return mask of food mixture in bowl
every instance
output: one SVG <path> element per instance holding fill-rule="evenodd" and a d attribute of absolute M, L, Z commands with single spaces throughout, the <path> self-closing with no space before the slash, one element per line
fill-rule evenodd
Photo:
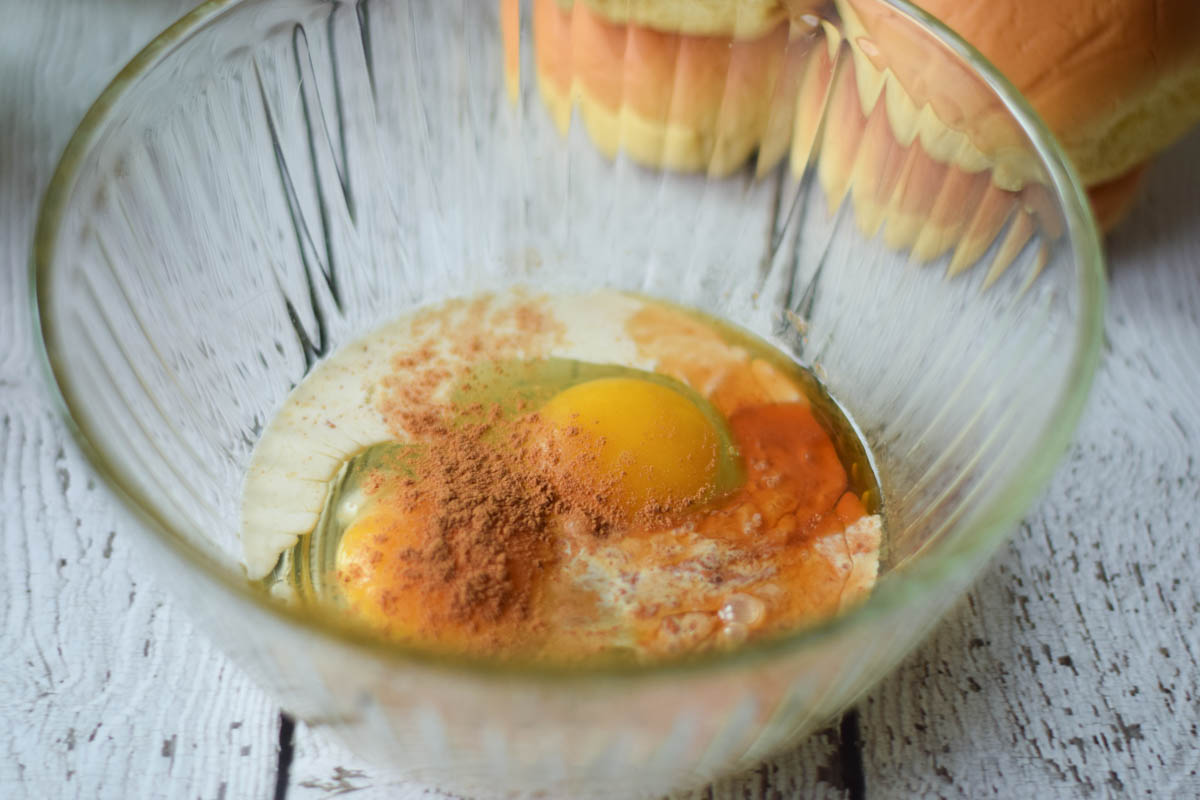
<path fill-rule="evenodd" d="M 300 602 L 330 604 L 380 635 L 434 650 L 560 662 L 603 657 L 645 661 L 734 646 L 831 617 L 864 598 L 876 580 L 882 532 L 878 489 L 864 445 L 814 378 L 769 345 L 701 313 L 615 292 L 541 297 L 517 292 L 456 301 L 410 315 L 348 346 L 316 367 L 289 397 L 257 445 L 243 494 L 244 546 L 248 574 Z"/>

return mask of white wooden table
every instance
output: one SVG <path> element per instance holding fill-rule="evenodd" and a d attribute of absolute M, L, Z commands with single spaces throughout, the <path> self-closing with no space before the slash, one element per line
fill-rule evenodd
<path fill-rule="evenodd" d="M 969 596 L 923 647 L 840 721 L 783 758 L 695 795 L 714 798 L 1011 797 L 1200 796 L 1200 201 L 1200 137 L 1198 132 L 1157 162 L 1134 218 L 1110 241 L 1111 289 L 1106 357 L 1075 444 L 1047 493 Z M 183 11 L 187 0 L 0 0 L 0 548 L 0 797 L 321 798 L 354 791 L 357 798 L 416 797 L 425 791 L 371 769 L 280 714 L 275 705 L 189 625 L 186 613 L 141 570 L 110 508 L 47 401 L 31 341 L 26 268 L 36 205 L 59 153 L 90 100 L 139 46 Z"/>

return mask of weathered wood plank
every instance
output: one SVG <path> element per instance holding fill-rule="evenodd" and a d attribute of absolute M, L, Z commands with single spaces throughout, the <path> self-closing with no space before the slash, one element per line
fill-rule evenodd
<path fill-rule="evenodd" d="M 855 779 L 845 774 L 843 749 L 850 744 L 843 741 L 842 732 L 835 727 L 817 733 L 796 749 L 750 772 L 725 779 L 703 789 L 676 795 L 672 800 L 772 800 L 801 797 L 819 800 L 851 800 L 853 796 L 848 789 Z M 294 759 L 290 768 L 288 800 L 317 800 L 351 792 L 358 798 L 396 798 L 402 800 L 424 796 L 427 789 L 363 762 L 316 731 L 301 723 L 296 728 Z"/>
<path fill-rule="evenodd" d="M 107 80 L 150 37 L 191 4 L 186 0 L 161 3 L 55 1 L 35 4 L 0 2 L 0 194 L 0 485 L 0 553 L 0 797 L 265 797 L 274 789 L 278 709 L 187 622 L 184 609 L 172 607 L 163 592 L 149 582 L 105 496 L 73 448 L 40 386 L 41 372 L 34 360 L 27 301 L 26 267 L 37 202 L 60 151 L 82 113 Z"/>
<path fill-rule="evenodd" d="M 0 453 L 4 454 L 3 586 L 5 614 L 0 631 L 0 714 L 0 796 L 38 795 L 51 786 L 80 797 L 153 796 L 176 783 L 204 797 L 220 797 L 232 787 L 262 796 L 274 785 L 277 708 L 188 623 L 184 609 L 171 606 L 164 592 L 146 579 L 147 572 L 78 455 L 63 442 L 60 427 L 31 392 L 16 396 L 29 413 L 7 411 L 0 423 Z"/>

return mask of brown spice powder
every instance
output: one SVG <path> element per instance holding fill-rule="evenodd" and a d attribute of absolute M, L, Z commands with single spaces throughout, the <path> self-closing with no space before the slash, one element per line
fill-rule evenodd
<path fill-rule="evenodd" d="M 522 455 L 488 439 L 491 425 L 470 425 L 458 429 L 449 423 L 421 431 L 429 446 L 415 466 L 420 478 L 402 492 L 405 504 L 432 508 L 425 533 L 425 547 L 419 558 L 428 579 L 450 588 L 449 613 L 455 621 L 494 624 L 508 616 L 521 621 L 530 617 L 530 589 L 537 575 L 552 558 L 552 541 L 546 526 L 556 506 L 556 497 L 547 480 L 523 463 Z"/>
<path fill-rule="evenodd" d="M 644 530 L 667 524 L 699 496 L 665 507 L 645 507 L 630 515 L 619 499 L 622 474 L 597 480 L 594 465 L 602 439 L 594 448 L 560 447 L 561 438 L 587 435 L 576 425 L 551 430 L 536 412 L 507 421 L 499 404 L 456 406 L 446 398 L 449 389 L 466 385 L 471 368 L 480 362 L 543 357 L 562 334 L 561 326 L 531 301 L 495 308 L 490 297 L 451 305 L 419 320 L 420 339 L 408 350 L 395 354 L 377 406 L 396 435 L 426 445 L 412 466 L 417 477 L 389 496 L 407 510 L 422 509 L 421 546 L 401 560 L 394 578 L 430 598 L 429 633 L 449 624 L 503 646 L 505 629 L 515 625 L 534 628 L 539 576 L 556 562 L 556 524 L 580 533 L 603 537 L 620 524 L 635 523 Z"/>
<path fill-rule="evenodd" d="M 423 595 L 445 598 L 431 613 L 431 625 L 446 622 L 483 633 L 504 621 L 529 622 L 538 575 L 553 561 L 555 547 L 548 525 L 560 502 L 547 477 L 536 467 L 529 448 L 529 421 L 503 425 L 501 407 L 456 407 L 442 397 L 446 389 L 461 381 L 475 362 L 543 354 L 562 332 L 560 325 L 530 300 L 499 308 L 487 297 L 449 305 L 423 317 L 415 327 L 423 336 L 412 348 L 393 356 L 391 376 L 385 380 L 378 407 L 395 434 L 426 445 L 412 466 L 419 479 L 408 481 L 391 499 L 409 509 L 426 509 L 420 549 L 403 560 L 404 582 L 416 585 Z"/>

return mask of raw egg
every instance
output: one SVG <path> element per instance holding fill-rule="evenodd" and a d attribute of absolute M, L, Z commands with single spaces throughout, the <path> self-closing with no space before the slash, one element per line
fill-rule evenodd
<path fill-rule="evenodd" d="M 594 658 L 642 661 L 681 656 L 783 633 L 843 612 L 865 598 L 877 578 L 882 527 L 869 459 L 850 425 L 809 376 L 768 345 L 698 313 L 610 291 L 574 296 L 481 296 L 423 310 L 368 335 L 319 364 L 286 401 L 256 449 L 245 489 L 243 542 L 248 576 L 267 578 L 273 591 L 292 581 L 303 599 L 323 603 L 386 638 L 437 651 L 533 660 L 572 661 Z"/>
<path fill-rule="evenodd" d="M 359 517 L 343 533 L 336 556 L 337 577 L 348 605 L 355 610 L 366 624 L 395 633 L 412 633 L 423 627 L 430 610 L 429 599 L 419 595 L 422 583 L 412 579 L 411 571 L 421 568 L 418 560 L 423 544 L 422 528 L 424 521 L 419 514 L 385 507 Z"/>
<path fill-rule="evenodd" d="M 559 472 L 594 487 L 629 515 L 647 511 L 677 509 L 712 495 L 717 479 L 719 437 L 711 422 L 692 400 L 673 388 L 653 381 L 633 378 L 605 378 L 585 382 L 559 392 L 540 410 L 541 419 L 548 425 Z"/>

